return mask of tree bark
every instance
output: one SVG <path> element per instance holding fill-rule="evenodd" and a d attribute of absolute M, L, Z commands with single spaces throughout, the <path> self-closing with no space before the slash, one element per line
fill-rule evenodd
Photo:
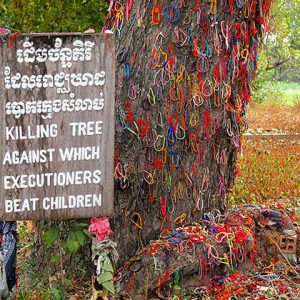
<path fill-rule="evenodd" d="M 237 154 L 241 147 L 241 134 L 247 126 L 243 118 L 250 99 L 250 88 L 257 69 L 258 42 L 268 26 L 270 3 L 266 1 L 236 1 L 232 3 L 228 0 L 216 1 L 157 1 L 138 0 L 134 1 L 111 1 L 105 28 L 115 31 L 117 39 L 116 59 L 117 63 L 115 154 L 115 211 L 112 221 L 115 242 L 117 240 L 122 263 L 132 256 L 148 241 L 158 236 L 161 230 L 171 226 L 177 217 L 184 214 L 190 222 L 201 219 L 203 214 L 209 212 L 223 212 L 227 207 L 227 196 L 237 174 L 236 163 Z"/>
<path fill-rule="evenodd" d="M 256 73 L 257 66 L 258 44 L 263 34 L 268 28 L 270 2 L 266 0 L 231 1 L 227 0 L 197 0 L 193 1 L 181 0 L 171 1 L 129 0 L 111 1 L 104 30 L 114 30 L 117 38 L 116 58 L 117 62 L 116 84 L 115 167 L 115 185 L 114 214 L 111 218 L 111 224 L 114 231 L 113 240 L 117 242 L 121 264 L 137 253 L 149 241 L 158 237 L 161 231 L 174 227 L 174 222 L 180 216 L 189 222 L 198 221 L 202 218 L 204 213 L 219 213 L 225 211 L 228 203 L 227 196 L 238 172 L 236 165 L 237 154 L 241 148 L 241 133 L 247 128 L 244 118 L 250 98 L 251 83 Z"/>

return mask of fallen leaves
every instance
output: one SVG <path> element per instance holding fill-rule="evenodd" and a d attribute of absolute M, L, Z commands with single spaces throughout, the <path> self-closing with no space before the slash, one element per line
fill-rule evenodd
<path fill-rule="evenodd" d="M 242 203 L 252 203 L 269 204 L 281 200 L 293 206 L 300 197 L 300 105 L 293 107 L 288 107 L 265 104 L 255 106 L 249 111 L 248 118 L 249 127 L 252 131 L 259 132 L 259 130 L 265 132 L 272 131 L 285 132 L 298 135 L 292 135 L 283 139 L 268 137 L 268 138 L 256 135 L 244 140 L 243 149 L 238 162 L 240 172 L 240 176 L 236 179 L 236 184 L 230 196 L 230 204 L 234 205 Z"/>

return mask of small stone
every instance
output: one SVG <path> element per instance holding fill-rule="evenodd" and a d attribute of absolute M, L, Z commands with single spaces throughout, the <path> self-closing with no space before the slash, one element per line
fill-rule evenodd
<path fill-rule="evenodd" d="M 86 34 L 90 34 L 95 33 L 95 30 L 91 28 L 90 28 L 85 31 L 83 32 Z"/>

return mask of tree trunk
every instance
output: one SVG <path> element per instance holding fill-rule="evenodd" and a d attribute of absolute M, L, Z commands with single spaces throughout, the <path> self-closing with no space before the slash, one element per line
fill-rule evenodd
<path fill-rule="evenodd" d="M 217 214 L 225 211 L 227 207 L 227 196 L 237 174 L 236 162 L 237 154 L 241 148 L 241 133 L 248 127 L 243 119 L 250 99 L 250 89 L 257 67 L 258 42 L 268 27 L 270 4 L 267 0 L 212 0 L 178 1 L 148 0 L 110 0 L 110 6 L 104 30 L 112 30 L 116 33 L 117 41 L 116 57 L 117 63 L 116 88 L 115 165 L 115 211 L 111 219 L 111 224 L 114 231 L 113 239 L 117 242 L 121 264 L 133 256 L 149 241 L 158 237 L 161 231 L 172 227 L 178 217 L 185 218 L 190 222 L 200 220 L 205 212 Z"/>
<path fill-rule="evenodd" d="M 158 236 L 161 230 L 167 228 L 183 213 L 190 222 L 201 219 L 203 214 L 209 212 L 223 212 L 227 206 L 227 196 L 237 174 L 236 163 L 237 154 L 241 147 L 241 133 L 247 128 L 243 118 L 250 99 L 250 88 L 257 66 L 258 41 L 268 26 L 269 2 L 264 0 L 248 1 L 213 0 L 209 1 L 168 1 L 158 0 L 111 1 L 105 29 L 112 29 L 116 34 L 117 42 L 116 57 L 117 63 L 115 157 L 115 211 L 112 221 L 114 232 L 114 240 L 117 241 L 122 262 L 132 256 L 148 241 Z"/>

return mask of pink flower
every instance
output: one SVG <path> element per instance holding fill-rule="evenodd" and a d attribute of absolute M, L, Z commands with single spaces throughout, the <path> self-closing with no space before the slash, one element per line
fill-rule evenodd
<path fill-rule="evenodd" d="M 91 224 L 88 229 L 90 234 L 95 234 L 97 239 L 103 240 L 107 238 L 107 236 L 111 235 L 113 232 L 110 227 L 109 221 L 107 217 L 98 218 L 94 217 L 92 217 L 90 221 Z"/>

